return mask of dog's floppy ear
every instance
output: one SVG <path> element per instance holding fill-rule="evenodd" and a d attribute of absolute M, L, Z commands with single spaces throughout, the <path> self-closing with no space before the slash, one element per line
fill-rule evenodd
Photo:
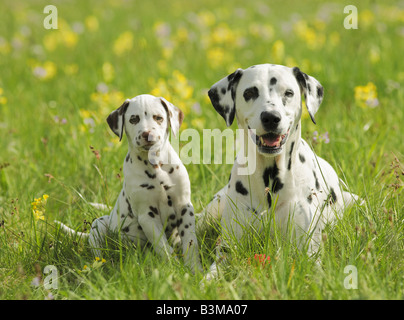
<path fill-rule="evenodd" d="M 314 115 L 317 111 L 323 99 L 324 91 L 323 86 L 313 77 L 309 76 L 301 71 L 298 67 L 293 67 L 293 73 L 300 87 L 301 91 L 304 95 L 307 108 L 312 121 L 316 124 L 315 120 Z"/>
<path fill-rule="evenodd" d="M 236 71 L 224 78 L 219 81 L 212 86 L 208 92 L 209 97 L 213 106 L 218 113 L 224 118 L 228 127 L 233 123 L 235 116 L 235 98 L 237 86 L 241 77 L 243 73 L 243 69 L 237 69 Z"/>
<path fill-rule="evenodd" d="M 129 100 L 126 100 L 120 107 L 112 112 L 107 118 L 107 122 L 112 131 L 119 137 L 120 141 L 122 140 L 125 118 L 125 114 L 130 102 Z"/>
<path fill-rule="evenodd" d="M 168 118 L 171 129 L 174 135 L 175 138 L 179 131 L 179 129 L 184 119 L 184 115 L 182 111 L 164 98 L 161 97 L 160 100 L 168 115 Z"/>

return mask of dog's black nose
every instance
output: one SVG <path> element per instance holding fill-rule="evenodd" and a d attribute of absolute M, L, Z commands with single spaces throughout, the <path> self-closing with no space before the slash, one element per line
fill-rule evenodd
<path fill-rule="evenodd" d="M 146 131 L 142 133 L 141 136 L 143 138 L 147 141 L 150 142 L 150 141 L 154 141 L 155 136 L 149 131 Z"/>
<path fill-rule="evenodd" d="M 270 131 L 276 129 L 278 125 L 281 120 L 281 116 L 279 112 L 275 111 L 269 112 L 265 111 L 263 112 L 262 112 L 260 116 L 262 124 L 265 130 Z"/>

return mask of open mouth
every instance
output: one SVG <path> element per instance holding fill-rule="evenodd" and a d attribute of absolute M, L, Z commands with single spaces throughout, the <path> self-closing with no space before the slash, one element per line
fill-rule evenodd
<path fill-rule="evenodd" d="M 288 134 L 289 134 L 289 129 L 286 134 L 280 135 L 273 133 L 267 133 L 263 135 L 259 136 L 253 133 L 252 128 L 248 127 L 252 140 L 254 141 L 259 148 L 259 151 L 263 153 L 279 153 L 282 149 L 283 144 L 286 142 Z"/>

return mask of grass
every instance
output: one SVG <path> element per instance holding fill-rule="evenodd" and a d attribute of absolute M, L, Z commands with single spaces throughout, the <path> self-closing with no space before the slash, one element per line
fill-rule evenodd
<path fill-rule="evenodd" d="M 43 1 L 2 1 L 0 15 L 0 182 L 0 299 L 393 299 L 403 299 L 404 202 L 402 198 L 404 146 L 400 127 L 404 119 L 403 73 L 400 69 L 404 44 L 402 30 L 404 8 L 391 0 L 378 4 L 371 1 L 358 1 L 359 27 L 356 31 L 343 29 L 343 4 L 326 5 L 319 1 L 299 4 L 286 1 L 270 3 L 234 1 L 231 6 L 213 1 L 160 1 L 138 3 L 103 1 L 73 2 L 57 5 L 59 30 L 48 30 L 43 27 Z M 126 99 L 144 93 L 162 95 L 186 112 L 183 128 L 225 128 L 225 124 L 209 103 L 206 92 L 211 85 L 239 67 L 245 68 L 258 63 L 278 63 L 298 67 L 320 81 L 325 89 L 325 98 L 316 116 L 317 126 L 304 117 L 302 136 L 312 143 L 317 154 L 329 161 L 352 190 L 364 200 L 366 204 L 348 209 L 340 221 L 324 230 L 320 266 L 298 250 L 278 233 L 257 236 L 253 234 L 232 250 L 219 278 L 200 290 L 199 284 L 203 274 L 194 275 L 178 261 L 163 261 L 150 249 L 134 250 L 114 241 L 105 253 L 106 263 L 96 265 L 85 242 L 63 236 L 56 231 L 53 220 L 57 219 L 80 230 L 94 218 L 105 214 L 89 206 L 88 202 L 100 202 L 113 205 L 122 185 L 121 165 L 127 151 L 126 138 L 119 144 L 105 122 L 106 116 Z M 191 164 L 187 165 L 192 187 L 192 201 L 197 211 L 201 210 L 227 181 L 231 165 Z M 199 237 L 202 261 L 206 271 L 214 259 L 216 233 Z M 355 95 L 355 88 L 366 86 L 371 81 L 377 90 L 378 107 L 372 108 Z M 56 266 L 59 276 L 59 289 L 45 289 L 43 268 L 48 265 Z M 43 220 L 35 221 L 30 202 L 45 194 L 49 195 Z M 344 268 L 349 265 L 356 266 L 358 274 L 358 289 L 346 290 Z M 331 143 L 313 142 L 313 131 L 329 134 Z M 263 267 L 253 259 L 255 254 L 269 254 L 271 261 Z M 40 285 L 31 285 L 36 277 Z"/>

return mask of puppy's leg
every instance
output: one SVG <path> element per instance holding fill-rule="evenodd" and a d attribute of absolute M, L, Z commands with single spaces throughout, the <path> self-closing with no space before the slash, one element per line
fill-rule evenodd
<path fill-rule="evenodd" d="M 99 257 L 101 257 L 101 253 L 100 248 L 105 247 L 105 238 L 108 232 L 109 227 L 110 223 L 110 217 L 109 215 L 105 215 L 95 220 L 92 224 L 89 239 L 89 243 L 94 256 Z"/>
<path fill-rule="evenodd" d="M 165 234 L 158 209 L 150 206 L 142 205 L 138 207 L 138 211 L 139 215 L 138 218 L 138 222 L 142 229 L 149 242 L 151 243 L 158 254 L 163 257 L 167 257 L 171 256 L 174 251 L 173 249 L 169 244 L 167 238 Z"/>
<path fill-rule="evenodd" d="M 222 247 L 218 246 L 216 248 L 216 259 L 210 267 L 208 273 L 205 275 L 200 284 L 202 287 L 203 289 L 204 285 L 204 282 L 209 281 L 210 281 L 217 278 L 219 270 L 218 269 L 219 265 L 225 261 L 226 259 L 225 255 L 221 252 L 221 248 Z"/>
<path fill-rule="evenodd" d="M 189 202 L 185 204 L 178 203 L 176 204 L 177 220 L 177 226 L 179 234 L 181 238 L 183 255 L 184 255 L 185 264 L 192 268 L 193 273 L 197 269 L 202 272 L 202 267 L 200 261 L 199 255 L 198 244 L 195 232 L 195 218 L 194 209 L 192 203 Z"/>

